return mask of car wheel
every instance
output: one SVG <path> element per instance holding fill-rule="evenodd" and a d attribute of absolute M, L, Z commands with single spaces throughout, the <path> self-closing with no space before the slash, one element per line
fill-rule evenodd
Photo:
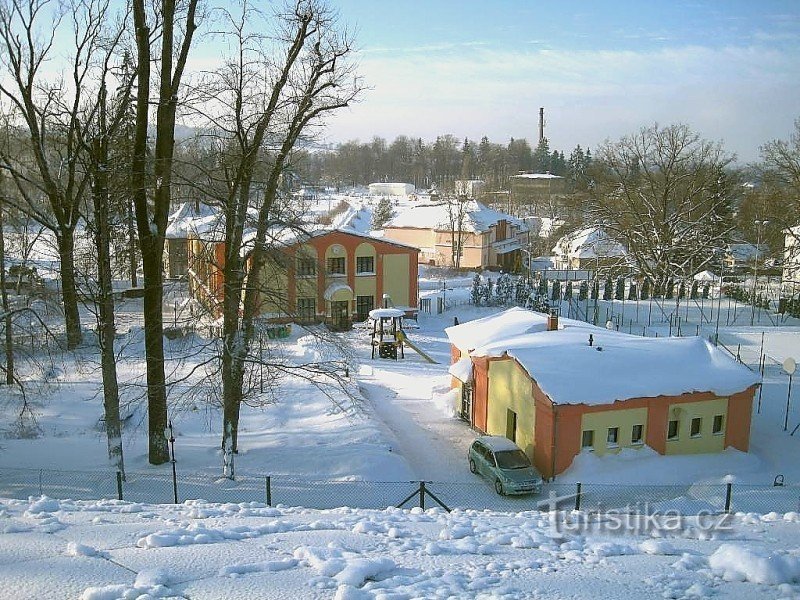
<path fill-rule="evenodd" d="M 471 458 L 469 461 L 469 468 L 471 473 L 476 474 L 477 472 L 477 468 L 476 463 Z"/>
<path fill-rule="evenodd" d="M 495 489 L 497 493 L 497 494 L 501 495 L 505 495 L 505 494 L 502 483 L 498 478 L 495 482 Z"/>

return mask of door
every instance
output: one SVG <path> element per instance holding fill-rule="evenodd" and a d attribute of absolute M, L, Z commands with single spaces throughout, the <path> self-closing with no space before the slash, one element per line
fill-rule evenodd
<path fill-rule="evenodd" d="M 472 423 L 472 400 L 473 392 L 471 384 L 466 383 L 462 386 L 460 414 L 460 418 L 468 423 Z"/>
<path fill-rule="evenodd" d="M 512 442 L 516 442 L 517 416 L 515 412 L 510 409 L 507 409 L 506 430 L 506 438 L 512 441 Z"/>
<path fill-rule="evenodd" d="M 349 326 L 349 301 L 331 301 L 331 318 L 333 327 L 340 329 L 347 329 Z"/>

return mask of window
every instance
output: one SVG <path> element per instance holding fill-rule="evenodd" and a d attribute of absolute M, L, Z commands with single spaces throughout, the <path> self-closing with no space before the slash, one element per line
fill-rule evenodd
<path fill-rule="evenodd" d="M 715 415 L 713 421 L 713 434 L 718 435 L 723 433 L 724 419 L 724 415 Z"/>
<path fill-rule="evenodd" d="M 367 273 L 374 273 L 374 257 L 369 256 L 356 257 L 356 274 Z"/>
<path fill-rule="evenodd" d="M 667 439 L 672 440 L 678 439 L 679 435 L 679 420 L 670 420 L 668 424 L 668 428 Z"/>
<path fill-rule="evenodd" d="M 336 257 L 334 258 L 328 258 L 327 263 L 327 270 L 329 274 L 338 275 L 342 275 L 346 274 L 345 265 L 345 257 Z"/>
<path fill-rule="evenodd" d="M 632 426 L 631 441 L 632 444 L 641 444 L 643 440 L 643 425 L 639 424 Z"/>
<path fill-rule="evenodd" d="M 690 433 L 691 437 L 699 437 L 701 434 L 702 422 L 702 418 L 697 417 L 692 419 L 691 424 L 691 428 Z"/>
<path fill-rule="evenodd" d="M 298 318 L 302 320 L 309 321 L 316 319 L 316 302 L 315 298 L 297 298 L 297 310 Z"/>
<path fill-rule="evenodd" d="M 296 273 L 299 277 L 316 275 L 316 262 L 314 259 L 304 258 L 298 258 L 296 266 Z"/>
<path fill-rule="evenodd" d="M 618 446 L 619 428 L 617 427 L 612 427 L 607 429 L 607 442 L 608 446 Z"/>
<path fill-rule="evenodd" d="M 593 448 L 594 442 L 594 430 L 584 430 L 582 434 L 582 448 Z"/>
<path fill-rule="evenodd" d="M 357 321 L 366 321 L 369 315 L 369 313 L 374 307 L 374 297 L 370 295 L 371 296 L 356 296 L 356 305 Z"/>

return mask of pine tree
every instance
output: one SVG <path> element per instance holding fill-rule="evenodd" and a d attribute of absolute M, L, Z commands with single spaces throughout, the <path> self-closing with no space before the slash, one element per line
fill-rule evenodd
<path fill-rule="evenodd" d="M 608 277 L 605 281 L 603 297 L 603 300 L 610 301 L 613 296 L 613 285 L 611 277 Z"/>
<path fill-rule="evenodd" d="M 641 293 L 639 298 L 643 300 L 648 300 L 650 296 L 650 280 L 647 278 L 645 278 L 642 283 Z"/>
<path fill-rule="evenodd" d="M 388 198 L 384 197 L 381 199 L 373 212 L 371 226 L 372 229 L 382 229 L 385 225 L 394 215 L 391 202 Z"/>
<path fill-rule="evenodd" d="M 585 301 L 588 296 L 588 282 L 583 280 L 580 284 L 578 298 L 579 301 Z"/>
<path fill-rule="evenodd" d="M 549 143 L 547 138 L 543 138 L 539 143 L 533 153 L 533 168 L 535 172 L 543 173 L 551 170 L 551 157 L 549 149 Z"/>
<path fill-rule="evenodd" d="M 625 279 L 621 277 L 616 280 L 615 299 L 618 300 L 624 300 L 625 296 L 624 297 L 625 287 Z"/>
<path fill-rule="evenodd" d="M 631 281 L 628 294 L 628 300 L 637 300 L 637 284 L 635 281 Z"/>
<path fill-rule="evenodd" d="M 565 300 L 571 300 L 573 297 L 573 282 L 570 280 L 568 280 L 565 285 L 564 296 Z"/>
<path fill-rule="evenodd" d="M 699 285 L 697 280 L 693 280 L 690 291 L 690 298 L 695 301 L 698 297 L 698 289 Z"/>
<path fill-rule="evenodd" d="M 481 292 L 481 278 L 479 273 L 475 273 L 472 284 L 471 293 L 471 298 L 472 304 L 476 306 L 480 306 L 482 293 Z"/>
<path fill-rule="evenodd" d="M 551 299 L 554 301 L 561 299 L 561 282 L 557 279 L 553 281 L 552 288 Z"/>

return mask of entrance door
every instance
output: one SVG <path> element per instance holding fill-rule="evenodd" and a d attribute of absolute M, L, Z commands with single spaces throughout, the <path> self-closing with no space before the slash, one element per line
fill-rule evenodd
<path fill-rule="evenodd" d="M 331 315 L 332 326 L 337 329 L 345 329 L 349 328 L 349 301 L 331 301 Z"/>
<path fill-rule="evenodd" d="M 472 387 L 469 383 L 462 384 L 461 393 L 461 397 L 460 418 L 471 424 L 472 422 L 472 408 L 473 392 Z"/>
<path fill-rule="evenodd" d="M 512 441 L 512 442 L 516 442 L 517 416 L 515 412 L 510 409 L 507 409 L 506 430 L 506 438 Z"/>

